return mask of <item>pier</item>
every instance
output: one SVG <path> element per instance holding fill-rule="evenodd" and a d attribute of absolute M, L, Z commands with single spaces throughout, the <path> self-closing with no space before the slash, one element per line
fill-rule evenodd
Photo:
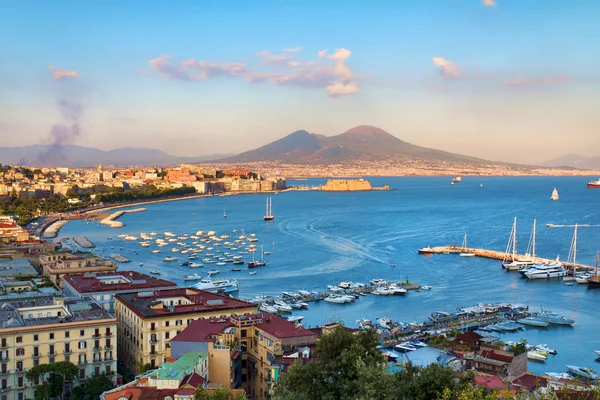
<path fill-rule="evenodd" d="M 458 254 L 462 252 L 468 252 L 473 253 L 477 257 L 500 260 L 500 261 L 512 259 L 512 253 L 506 253 L 501 251 L 497 251 L 485 249 L 471 248 L 465 248 L 453 246 L 440 246 L 431 248 L 431 253 L 438 254 Z M 564 266 L 571 269 L 575 268 L 581 270 L 595 270 L 596 267 L 577 263 L 567 262 L 561 261 Z M 535 257 L 535 260 L 542 263 L 549 263 L 554 262 L 557 260 L 538 257 Z M 526 257 L 531 257 L 524 255 L 516 255 L 515 258 Z"/>
<path fill-rule="evenodd" d="M 126 213 L 133 213 L 146 211 L 146 209 L 144 208 L 136 208 L 138 209 L 124 210 L 118 211 L 101 220 L 100 223 L 103 224 L 107 225 L 112 228 L 120 228 L 124 226 L 125 226 L 125 224 L 121 222 L 115 220 L 117 219 Z"/>
<path fill-rule="evenodd" d="M 83 236 L 75 236 L 77 237 L 73 237 L 73 239 L 80 247 L 85 248 L 94 248 L 95 246 L 92 242 L 85 237 Z"/>
<path fill-rule="evenodd" d="M 110 254 L 109 257 L 115 261 L 121 263 L 127 263 L 131 261 L 127 258 L 121 255 L 122 254 L 118 254 L 114 253 L 116 254 Z"/>

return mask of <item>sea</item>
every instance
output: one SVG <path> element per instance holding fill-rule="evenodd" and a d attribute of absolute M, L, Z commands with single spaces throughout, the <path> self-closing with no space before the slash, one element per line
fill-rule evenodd
<path fill-rule="evenodd" d="M 502 302 L 528 305 L 532 311 L 543 309 L 555 311 L 576 321 L 572 327 L 527 328 L 515 333 L 492 333 L 503 340 L 526 340 L 532 344 L 544 344 L 559 351 L 544 362 L 529 361 L 529 370 L 535 373 L 565 372 L 567 363 L 590 368 L 598 365 L 595 350 L 600 349 L 600 290 L 588 289 L 586 285 L 565 286 L 561 279 L 529 281 L 516 272 L 506 272 L 498 260 L 460 257 L 456 255 L 419 255 L 416 250 L 426 246 L 461 245 L 466 233 L 468 246 L 502 251 L 506 249 L 514 218 L 517 217 L 517 245 L 520 253 L 525 252 L 535 218 L 537 222 L 537 252 L 540 257 L 567 259 L 576 223 L 582 225 L 578 233 L 577 262 L 593 266 L 600 244 L 600 190 L 586 189 L 586 183 L 593 177 L 464 177 L 462 183 L 450 185 L 451 177 L 373 177 L 368 179 L 374 187 L 387 185 L 396 190 L 363 192 L 288 191 L 277 194 L 256 194 L 209 197 L 145 205 L 146 212 L 125 214 L 120 219 L 126 226 L 118 229 L 83 221 L 70 221 L 61 231 L 58 238 L 85 236 L 96 245 L 95 252 L 104 256 L 119 252 L 133 261 L 119 266 L 121 270 L 136 270 L 146 273 L 158 268 L 162 277 L 186 287 L 185 274 L 197 273 L 204 276 L 209 269 L 219 268 L 222 272 L 213 278 L 235 278 L 240 283 L 238 297 L 247 299 L 259 295 L 281 295 L 282 291 L 306 290 L 323 292 L 340 281 L 367 282 L 376 277 L 396 281 L 408 280 L 433 287 L 430 291 L 410 292 L 405 296 L 364 296 L 350 304 L 310 303 L 309 309 L 293 313 L 305 316 L 304 323 L 307 327 L 338 321 L 355 328 L 357 319 L 384 317 L 407 322 L 423 322 L 435 311 L 451 312 L 480 303 Z M 236 236 L 243 230 L 247 235 L 255 234 L 267 255 L 268 265 L 251 276 L 245 266 L 242 272 L 231 272 L 231 265 L 215 268 L 213 263 L 197 270 L 162 261 L 171 246 L 164 247 L 159 255 L 150 252 L 157 247 L 143 248 L 136 242 L 125 241 L 116 235 L 157 232 L 159 238 L 168 231 L 181 235 L 209 231 Z M 324 179 L 288 180 L 288 186 L 315 186 L 325 183 Z M 270 222 L 263 221 L 266 197 L 272 197 L 272 209 L 276 219 Z M 559 189 L 560 201 L 550 201 L 553 188 Z"/>

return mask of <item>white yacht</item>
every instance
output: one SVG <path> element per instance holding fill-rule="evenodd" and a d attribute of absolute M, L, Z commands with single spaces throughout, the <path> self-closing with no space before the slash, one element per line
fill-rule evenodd
<path fill-rule="evenodd" d="M 276 308 L 272 306 L 267 304 L 268 303 L 264 303 L 260 305 L 259 309 L 261 312 L 272 313 L 277 313 L 277 309 Z"/>
<path fill-rule="evenodd" d="M 291 313 L 292 311 L 292 307 L 288 304 L 282 301 L 279 300 L 274 302 L 273 307 L 277 309 L 278 311 L 282 312 Z"/>
<path fill-rule="evenodd" d="M 184 277 L 184 281 L 197 281 L 202 279 L 203 278 L 199 275 L 197 274 L 193 274 L 191 275 L 187 275 Z"/>
<path fill-rule="evenodd" d="M 325 301 L 329 303 L 338 304 L 343 304 L 351 302 L 350 296 L 332 294 L 324 298 Z"/>
<path fill-rule="evenodd" d="M 523 274 L 529 279 L 545 279 L 563 277 L 567 275 L 567 269 L 560 267 L 551 267 L 545 268 L 540 269 L 536 268 L 529 270 Z"/>
<path fill-rule="evenodd" d="M 352 288 L 353 286 L 352 282 L 348 281 L 344 281 L 346 282 L 339 282 L 338 285 L 339 288 L 348 289 Z"/>
<path fill-rule="evenodd" d="M 550 199 L 553 201 L 558 201 L 559 199 L 559 194 L 557 189 L 555 188 L 554 188 Z"/>
<path fill-rule="evenodd" d="M 164 262 L 170 262 L 177 261 L 177 258 L 175 257 L 168 256 L 163 259 Z"/>
<path fill-rule="evenodd" d="M 206 291 L 213 293 L 230 293 L 238 291 L 238 284 L 237 280 L 233 279 L 211 280 L 210 278 L 206 279 L 206 278 L 201 281 L 193 285 L 193 289 L 194 288 Z"/>

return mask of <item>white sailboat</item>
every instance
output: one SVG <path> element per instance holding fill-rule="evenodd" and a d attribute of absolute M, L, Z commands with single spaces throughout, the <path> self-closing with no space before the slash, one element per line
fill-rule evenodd
<path fill-rule="evenodd" d="M 555 188 L 554 188 L 550 199 L 553 201 L 558 201 L 559 199 L 559 194 L 557 189 Z"/>
<path fill-rule="evenodd" d="M 536 219 L 534 219 L 532 231 L 526 253 L 524 257 L 518 257 L 517 250 L 517 244 L 516 235 L 517 231 L 516 218 L 515 219 L 507 247 L 505 258 L 502 264 L 503 267 L 509 270 L 520 270 L 535 263 L 536 253 Z M 510 258 L 511 262 L 507 262 Z"/>
<path fill-rule="evenodd" d="M 571 246 L 568 257 L 567 262 L 573 263 L 573 268 L 572 275 L 568 275 L 563 278 L 563 281 L 576 281 L 577 263 L 577 240 L 578 224 L 575 224 L 574 234 L 572 240 Z"/>
<path fill-rule="evenodd" d="M 275 219 L 275 218 L 272 213 L 272 198 L 270 197 L 269 196 L 266 200 L 266 212 L 264 217 L 262 218 L 266 221 L 271 221 Z"/>
<path fill-rule="evenodd" d="M 474 257 L 475 255 L 475 253 L 471 251 L 468 250 L 467 245 L 467 234 L 465 234 L 464 237 L 462 245 L 462 247 L 460 255 L 462 257 Z"/>
<path fill-rule="evenodd" d="M 223 217 L 226 218 L 227 218 L 226 210 L 224 209 L 223 213 Z"/>

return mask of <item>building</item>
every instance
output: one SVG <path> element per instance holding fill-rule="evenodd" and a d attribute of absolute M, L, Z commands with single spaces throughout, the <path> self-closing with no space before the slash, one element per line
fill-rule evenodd
<path fill-rule="evenodd" d="M 17 259 L 4 260 L 0 260 L 0 279 L 10 280 L 14 280 L 23 277 L 30 277 L 39 275 L 36 270 L 27 259 L 23 258 L 15 258 Z"/>
<path fill-rule="evenodd" d="M 11 400 L 33 399 L 35 387 L 40 382 L 28 382 L 24 375 L 29 368 L 37 365 L 63 361 L 70 361 L 79 367 L 79 380 L 104 373 L 115 379 L 117 366 L 116 357 L 116 319 L 111 316 L 101 307 L 91 299 L 66 299 L 61 297 L 43 296 L 36 292 L 36 295 L 4 296 L 0 299 L 0 383 L 2 399 Z"/>
<path fill-rule="evenodd" d="M 118 269 L 114 262 L 103 259 L 93 253 L 83 252 L 56 251 L 46 254 L 39 255 L 40 264 L 43 274 L 48 276 L 58 287 L 63 288 L 63 278 L 67 275 L 87 273 L 113 272 Z"/>
<path fill-rule="evenodd" d="M 29 233 L 24 229 L 18 225 L 16 223 L 11 217 L 0 216 L 0 242 L 8 243 L 15 242 L 23 242 L 29 240 Z"/>
<path fill-rule="evenodd" d="M 517 355 L 511 352 L 505 350 L 504 346 L 493 345 L 482 342 L 478 350 L 477 350 L 473 359 L 472 366 L 476 371 L 507 378 L 510 381 L 521 377 L 527 373 L 527 352 Z"/>
<path fill-rule="evenodd" d="M 139 374 L 141 366 L 148 365 L 153 368 L 165 362 L 167 358 L 167 343 L 194 320 L 209 318 L 222 318 L 232 315 L 253 314 L 257 312 L 257 305 L 236 299 L 190 288 L 179 288 L 174 289 L 140 292 L 115 295 L 115 314 L 119 323 L 119 329 L 120 351 L 119 358 L 132 373 Z"/>
<path fill-rule="evenodd" d="M 110 313 L 114 313 L 114 295 L 120 293 L 134 293 L 142 291 L 154 290 L 171 289 L 177 286 L 175 283 L 134 271 L 118 271 L 120 272 L 97 273 L 93 273 L 70 275 L 64 276 L 64 292 L 66 296 L 73 297 L 83 297 L 88 296 L 93 298 Z"/>
<path fill-rule="evenodd" d="M 101 395 L 101 400 L 120 400 L 124 398 L 128 400 L 166 399 L 170 398 L 174 400 L 193 400 L 195 395 L 195 391 L 198 386 L 202 387 L 208 379 L 208 355 L 205 353 L 187 353 L 175 360 L 163 363 L 160 367 L 145 374 L 130 383 L 106 392 Z"/>
<path fill-rule="evenodd" d="M 291 358 L 295 357 L 306 358 L 310 357 L 310 346 L 316 344 L 317 334 L 276 315 L 264 313 L 248 315 L 235 315 L 225 318 L 193 321 L 188 327 L 170 341 L 170 354 L 176 356 L 191 351 L 206 351 L 209 355 L 209 384 L 218 384 L 234 388 L 243 387 L 252 399 L 265 399 L 270 397 L 274 385 L 277 381 L 282 368 L 281 357 L 287 353 Z"/>

